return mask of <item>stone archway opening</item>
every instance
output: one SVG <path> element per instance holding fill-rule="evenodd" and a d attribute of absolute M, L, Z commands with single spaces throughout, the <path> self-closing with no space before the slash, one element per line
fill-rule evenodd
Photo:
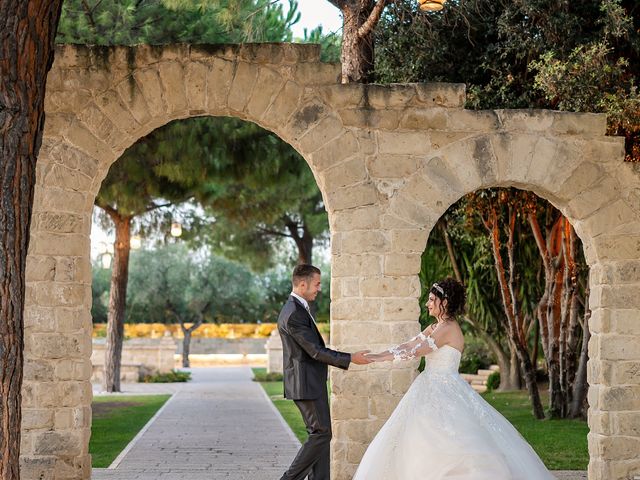
<path fill-rule="evenodd" d="M 91 271 L 88 257 L 92 202 L 109 167 L 134 140 L 173 120 L 202 115 L 239 117 L 264 127 L 295 148 L 309 164 L 323 197 L 331 228 L 332 281 L 331 332 L 333 346 L 346 351 L 390 346 L 417 333 L 420 259 L 430 231 L 447 207 L 469 192 L 496 186 L 510 186 L 532 191 L 554 203 L 571 221 L 583 242 L 590 269 L 591 335 L 589 369 L 589 480 L 624 480 L 639 473 L 640 409 L 637 370 L 640 362 L 637 288 L 640 284 L 640 198 L 637 167 L 623 164 L 623 145 L 619 138 L 606 137 L 604 116 L 543 111 L 470 111 L 463 108 L 465 94 L 463 85 L 423 84 L 391 85 L 339 85 L 339 66 L 320 63 L 318 46 L 265 44 L 234 46 L 96 47 L 60 46 L 48 79 L 45 106 L 47 118 L 39 158 L 27 274 L 25 314 L 25 372 L 23 392 L 22 465 L 25 478 L 90 479 L 90 462 L 86 449 L 90 424 L 90 337 Z M 350 478 L 366 447 L 414 377 L 414 368 L 373 369 L 355 368 L 348 372 L 332 372 L 332 473 L 339 480 Z"/>
<path fill-rule="evenodd" d="M 587 371 L 589 331 L 589 269 L 580 240 L 568 219 L 550 203 L 529 191 L 502 187 L 476 191 L 466 195 L 449 207 L 434 225 L 421 260 L 421 324 L 432 323 L 424 306 L 432 282 L 447 277 L 454 277 L 465 285 L 468 297 L 466 311 L 460 318 L 467 345 L 461 361 L 460 371 L 478 392 L 486 392 L 488 382 L 495 390 L 495 376 L 499 375 L 500 385 L 496 394 L 484 397 L 504 409 L 501 399 L 503 392 L 522 392 L 520 406 L 527 418 L 544 417 L 584 420 L 580 429 L 576 423 L 553 423 L 554 430 L 565 425 L 567 445 L 549 450 L 547 443 L 536 444 L 535 434 L 529 440 L 550 468 L 558 470 L 586 470 L 588 461 L 587 440 Z M 575 454 L 556 459 L 552 454 L 569 451 Z M 491 369 L 498 370 L 498 374 L 491 374 Z"/>

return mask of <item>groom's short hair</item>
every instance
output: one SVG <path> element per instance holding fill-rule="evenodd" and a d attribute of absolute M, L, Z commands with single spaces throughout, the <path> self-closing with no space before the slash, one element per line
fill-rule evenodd
<path fill-rule="evenodd" d="M 298 264 L 294 269 L 292 275 L 292 282 L 294 286 L 297 286 L 301 281 L 308 280 L 316 274 L 321 275 L 321 270 L 313 265 L 307 264 Z"/>

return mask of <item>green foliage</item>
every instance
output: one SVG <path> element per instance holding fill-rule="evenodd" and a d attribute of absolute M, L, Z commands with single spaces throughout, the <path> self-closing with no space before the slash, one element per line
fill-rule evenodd
<path fill-rule="evenodd" d="M 467 83 L 467 107 L 478 109 L 505 108 L 557 108 L 570 110 L 606 112 L 609 116 L 609 132 L 626 136 L 629 159 L 640 160 L 640 141 L 637 84 L 637 78 L 640 73 L 640 11 L 635 0 L 585 0 L 569 2 L 558 2 L 546 0 L 449 0 L 443 12 L 427 13 L 417 11 L 417 2 L 410 0 L 398 0 L 388 5 L 376 30 L 376 78 L 382 82 L 414 82 L 437 81 Z"/>
<path fill-rule="evenodd" d="M 498 371 L 493 371 L 495 372 L 491 373 L 487 379 L 487 383 L 486 384 L 488 393 L 498 389 L 500 385 L 500 372 Z"/>
<path fill-rule="evenodd" d="M 316 43 L 321 45 L 321 61 L 329 63 L 335 63 L 340 62 L 342 42 L 342 36 L 337 32 L 331 32 L 324 36 L 322 26 L 319 26 L 309 31 L 305 27 L 304 34 L 303 43 Z"/>
<path fill-rule="evenodd" d="M 132 255 L 129 279 L 127 321 L 132 323 L 157 322 L 175 322 L 181 319 L 186 323 L 195 323 L 202 314 L 206 322 L 237 322 L 255 321 L 258 315 L 261 298 L 254 276 L 248 269 L 234 262 L 203 252 L 189 252 L 183 244 L 172 244 L 156 250 L 145 250 L 136 252 Z"/>
<path fill-rule="evenodd" d="M 460 362 L 459 371 L 462 373 L 476 374 L 479 369 L 486 369 L 496 361 L 489 349 L 484 342 L 483 342 L 468 335 L 465 338 L 465 347 Z"/>
<path fill-rule="evenodd" d="M 253 370 L 254 374 L 253 381 L 260 382 L 277 382 L 275 381 L 281 382 L 283 379 L 283 374 L 281 373 L 273 372 L 267 373 L 265 369 L 260 369 L 254 368 Z"/>
<path fill-rule="evenodd" d="M 180 43 L 226 43 L 291 41 L 290 27 L 298 21 L 297 2 L 292 1 L 287 16 L 283 12 L 283 6 L 267 0 L 245 0 L 241 1 L 225 0 L 206 2 L 191 0 L 65 0 L 58 29 L 57 42 L 102 45 L 132 45 L 144 43 L 154 45 Z"/>
<path fill-rule="evenodd" d="M 143 377 L 141 381 L 145 383 L 174 383 L 187 382 L 191 380 L 191 372 L 185 371 L 172 370 L 171 372 L 154 374 L 155 375 L 147 375 Z"/>
<path fill-rule="evenodd" d="M 91 314 L 94 323 L 107 323 L 108 308 L 111 274 L 111 270 L 102 268 L 97 261 L 92 264 L 92 303 Z M 103 335 L 106 337 L 106 330 Z"/>

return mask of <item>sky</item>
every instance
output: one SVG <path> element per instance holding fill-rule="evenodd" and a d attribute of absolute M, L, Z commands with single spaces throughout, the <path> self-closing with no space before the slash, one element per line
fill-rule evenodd
<path fill-rule="evenodd" d="M 342 20 L 340 11 L 327 0 L 298 0 L 298 10 L 301 14 L 301 20 L 293 26 L 294 38 L 303 37 L 304 28 L 311 30 L 319 25 L 323 25 L 323 31 L 325 34 L 339 30 L 342 26 Z M 280 0 L 285 7 L 286 12 L 289 4 L 288 0 Z"/>

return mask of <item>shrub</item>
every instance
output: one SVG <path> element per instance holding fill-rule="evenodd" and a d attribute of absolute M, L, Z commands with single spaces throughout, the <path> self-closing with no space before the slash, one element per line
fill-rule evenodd
<path fill-rule="evenodd" d="M 283 381 L 283 374 L 275 372 L 271 372 L 269 373 L 260 371 L 258 372 L 254 372 L 254 376 L 253 381 L 260 382 L 279 381 Z"/>
<path fill-rule="evenodd" d="M 191 373 L 183 371 L 172 370 L 171 372 L 154 374 L 155 375 L 146 375 L 142 378 L 142 382 L 147 383 L 166 383 L 183 382 L 187 382 L 191 380 Z"/>
<path fill-rule="evenodd" d="M 460 364 L 460 372 L 463 373 L 475 374 L 480 369 L 487 369 L 494 361 L 490 350 L 483 341 L 473 337 L 465 336 L 465 347 Z"/>
<path fill-rule="evenodd" d="M 500 382 L 500 373 L 499 371 L 495 371 L 488 377 L 486 385 L 487 387 L 487 391 L 490 392 L 499 388 Z"/>

